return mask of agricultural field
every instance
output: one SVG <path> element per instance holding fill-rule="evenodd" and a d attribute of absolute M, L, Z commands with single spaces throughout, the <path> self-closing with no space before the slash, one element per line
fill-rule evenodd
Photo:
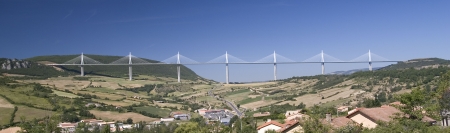
<path fill-rule="evenodd" d="M 21 86 L 23 87 L 13 88 L 15 89 L 0 88 L 0 94 L 1 94 L 10 99 L 15 103 L 26 104 L 41 108 L 52 109 L 52 104 L 50 104 L 48 100 L 44 98 L 39 97 L 31 96 L 21 93 L 22 92 L 24 92 L 32 90 L 31 86 Z"/>
<path fill-rule="evenodd" d="M 1 97 L 0 98 L 0 108 L 14 108 L 14 105 L 10 103 L 5 99 Z"/>
<path fill-rule="evenodd" d="M 7 129 L 0 130 L 0 133 L 15 133 L 21 130 L 21 128 L 19 127 L 11 127 L 9 128 L 5 128 Z"/>
<path fill-rule="evenodd" d="M 0 107 L 0 125 L 5 125 L 10 123 L 11 116 L 14 110 L 14 106 L 13 108 L 8 108 Z"/>
<path fill-rule="evenodd" d="M 135 104 L 139 104 L 139 102 L 130 100 L 115 101 L 111 100 L 97 99 L 92 99 L 92 101 L 93 101 L 106 104 L 108 105 L 119 106 L 129 106 Z"/>
<path fill-rule="evenodd" d="M 114 112 L 110 111 L 106 111 L 90 110 L 90 113 L 94 114 L 96 117 L 96 118 L 108 121 L 125 121 L 129 118 L 134 119 L 132 120 L 136 122 L 141 121 L 150 122 L 160 120 L 157 118 L 153 118 L 149 117 L 136 113 L 131 112 L 123 113 Z"/>
<path fill-rule="evenodd" d="M 154 104 L 160 107 L 174 107 L 178 108 L 178 109 L 182 107 L 182 105 L 181 104 L 173 103 L 159 103 L 155 102 Z"/>
<path fill-rule="evenodd" d="M 25 117 L 26 120 L 32 120 L 36 118 L 36 119 L 43 118 L 47 116 L 50 116 L 55 113 L 54 112 L 46 110 L 38 109 L 25 106 L 19 105 L 18 104 L 18 109 L 15 115 L 14 122 L 20 122 L 22 116 Z"/>
<path fill-rule="evenodd" d="M 61 91 L 55 90 L 53 90 L 53 94 L 55 94 L 62 97 L 73 98 L 79 98 L 80 96 L 74 94 Z"/>
<path fill-rule="evenodd" d="M 167 109 L 163 109 L 152 106 L 144 106 L 142 107 L 137 107 L 133 108 L 136 109 L 138 111 L 142 111 L 158 115 L 164 117 L 168 117 L 171 111 Z"/>

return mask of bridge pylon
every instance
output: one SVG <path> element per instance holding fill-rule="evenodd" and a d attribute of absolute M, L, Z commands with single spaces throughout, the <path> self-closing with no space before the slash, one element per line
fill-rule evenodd
<path fill-rule="evenodd" d="M 178 51 L 177 58 L 177 65 L 178 63 L 177 67 L 177 71 L 178 83 L 182 82 L 181 81 L 180 76 L 180 63 L 181 65 L 180 59 L 180 55 Z"/>
<path fill-rule="evenodd" d="M 321 62 L 322 70 L 322 75 L 324 75 L 325 71 L 324 63 L 325 65 L 324 61 L 325 63 L 323 50 L 321 52 L 321 60 L 322 64 Z"/>
<path fill-rule="evenodd" d="M 130 51 L 129 56 L 129 64 L 128 62 L 129 66 L 129 81 L 132 81 L 132 58 L 131 60 L 132 56 Z"/>
<path fill-rule="evenodd" d="M 369 61 L 369 71 L 372 71 L 372 61 L 370 49 L 368 53 Z"/>
<path fill-rule="evenodd" d="M 229 71 L 228 64 L 229 62 L 228 61 L 228 57 L 227 50 L 225 55 L 226 63 L 226 84 L 229 84 Z"/>
<path fill-rule="evenodd" d="M 81 54 L 81 59 L 80 66 L 80 70 L 81 76 L 84 76 L 84 57 L 83 59 L 84 56 L 82 52 Z"/>
<path fill-rule="evenodd" d="M 276 57 L 276 53 L 275 50 L 273 55 L 274 57 L 274 80 L 277 80 L 277 62 Z"/>

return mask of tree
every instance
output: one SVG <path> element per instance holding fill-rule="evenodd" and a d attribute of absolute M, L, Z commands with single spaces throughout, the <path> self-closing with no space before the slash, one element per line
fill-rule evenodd
<path fill-rule="evenodd" d="M 126 120 L 127 124 L 133 124 L 133 120 L 130 118 L 129 118 Z"/>
<path fill-rule="evenodd" d="M 331 131 L 331 127 L 327 126 L 329 125 L 324 125 L 317 117 L 311 116 L 311 118 L 305 121 L 303 125 L 304 133 L 326 133 Z"/>
<path fill-rule="evenodd" d="M 422 111 L 426 102 L 426 99 L 430 98 L 424 94 L 426 94 L 425 91 L 419 88 L 414 88 L 410 93 L 406 93 L 399 95 L 398 95 L 397 99 L 405 106 L 399 106 L 399 109 L 403 112 L 410 115 L 410 118 L 416 119 L 420 119 L 424 116 L 423 115 Z"/>
<path fill-rule="evenodd" d="M 103 129 L 102 133 L 110 133 L 111 131 L 110 130 L 110 126 L 111 125 L 107 124 L 106 125 Z"/>
<path fill-rule="evenodd" d="M 198 127 L 198 123 L 193 122 L 189 122 L 181 125 L 177 128 L 176 129 L 174 133 L 197 133 L 201 132 L 201 130 L 199 126 Z"/>

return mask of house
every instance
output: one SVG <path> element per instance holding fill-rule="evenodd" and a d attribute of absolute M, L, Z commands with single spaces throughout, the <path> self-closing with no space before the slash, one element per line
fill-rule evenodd
<path fill-rule="evenodd" d="M 173 118 L 183 120 L 189 120 L 190 119 L 190 115 L 188 114 L 177 114 L 173 116 Z"/>
<path fill-rule="evenodd" d="M 74 133 L 76 129 L 76 126 L 79 124 L 75 123 L 59 123 L 57 127 L 61 128 L 61 132 L 64 133 Z"/>
<path fill-rule="evenodd" d="M 273 130 L 280 133 L 290 133 L 299 132 L 303 132 L 303 128 L 300 126 L 298 121 L 297 120 L 293 120 L 287 121 L 283 124 L 280 123 L 276 121 L 273 121 L 269 119 L 268 118 L 267 122 L 258 127 L 257 128 L 257 132 L 260 133 L 264 133 L 267 131 Z"/>
<path fill-rule="evenodd" d="M 225 125 L 229 125 L 231 120 L 230 118 L 223 118 L 219 120 L 221 121 L 220 122 Z"/>
<path fill-rule="evenodd" d="M 86 119 L 79 121 L 87 124 L 90 125 L 99 125 L 97 124 L 103 122 L 103 120 L 91 119 Z"/>
<path fill-rule="evenodd" d="M 374 128 L 377 126 L 376 122 L 378 121 L 389 122 L 392 120 L 392 116 L 393 116 L 398 113 L 402 113 L 400 111 L 394 107 L 386 105 L 383 105 L 383 106 L 375 108 L 357 108 L 350 111 L 348 113 L 347 117 L 346 117 L 359 124 L 362 124 L 362 126 L 371 129 L 369 128 Z"/>
<path fill-rule="evenodd" d="M 286 111 L 285 116 L 286 117 L 285 121 L 289 121 L 295 119 L 299 120 L 300 119 L 308 118 L 308 116 L 304 114 L 301 113 L 302 110 L 300 109 L 301 110 L 290 111 Z"/>
<path fill-rule="evenodd" d="M 175 120 L 175 118 L 160 118 L 160 121 L 165 122 L 171 122 Z"/>
<path fill-rule="evenodd" d="M 322 120 L 323 125 L 324 124 L 327 124 L 333 127 L 334 128 L 338 128 L 351 124 L 355 124 L 355 122 L 354 122 L 350 119 L 345 116 L 333 118 L 332 119 L 331 114 L 327 114 L 327 118 Z"/>
<path fill-rule="evenodd" d="M 198 109 L 197 112 L 198 113 L 203 116 L 204 114 L 205 116 L 205 112 L 209 109 L 201 108 L 203 109 Z"/>

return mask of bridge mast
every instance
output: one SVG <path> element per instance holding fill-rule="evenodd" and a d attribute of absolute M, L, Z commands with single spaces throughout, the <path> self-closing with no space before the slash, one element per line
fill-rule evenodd
<path fill-rule="evenodd" d="M 177 68 L 178 82 L 180 83 L 181 82 L 180 79 L 180 55 L 178 51 L 177 58 L 177 64 L 178 64 Z"/>
<path fill-rule="evenodd" d="M 131 60 L 132 56 L 130 51 L 129 56 L 129 79 L 131 82 L 132 78 L 132 68 L 131 63 L 132 65 L 132 58 Z"/>
<path fill-rule="evenodd" d="M 228 57 L 227 50 L 225 55 L 226 63 L 226 84 L 229 84 L 229 71 L 228 64 L 229 62 L 228 61 Z"/>
<path fill-rule="evenodd" d="M 81 60 L 80 64 L 81 72 L 81 76 L 84 76 L 84 57 L 83 59 L 84 56 L 82 52 L 81 54 Z"/>
<path fill-rule="evenodd" d="M 370 49 L 368 54 L 369 58 L 369 71 L 372 71 L 372 61 Z"/>
<path fill-rule="evenodd" d="M 277 66 L 276 61 L 277 63 L 276 58 L 276 54 L 274 50 L 274 80 L 277 80 Z"/>
<path fill-rule="evenodd" d="M 322 64 L 321 62 L 322 70 L 322 75 L 324 75 L 325 68 L 324 67 L 324 54 L 322 49 L 321 56 L 321 60 Z"/>

